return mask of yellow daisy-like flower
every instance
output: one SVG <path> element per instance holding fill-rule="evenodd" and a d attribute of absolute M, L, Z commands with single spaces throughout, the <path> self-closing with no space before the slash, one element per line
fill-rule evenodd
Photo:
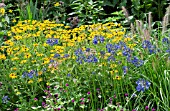
<path fill-rule="evenodd" d="M 33 60 L 30 62 L 35 63 L 36 63 L 36 60 Z"/>
<path fill-rule="evenodd" d="M 20 50 L 24 52 L 25 52 L 29 50 L 28 48 L 24 47 Z"/>
<path fill-rule="evenodd" d="M 117 76 L 114 78 L 112 79 L 121 80 L 121 76 Z"/>
<path fill-rule="evenodd" d="M 14 73 L 12 73 L 8 76 L 13 79 L 17 78 L 16 74 Z"/>
<path fill-rule="evenodd" d="M 39 70 L 38 75 L 42 75 L 42 73 L 44 72 L 40 71 Z"/>
<path fill-rule="evenodd" d="M 48 83 L 47 81 L 46 85 L 50 85 L 49 81 Z"/>
<path fill-rule="evenodd" d="M 14 11 L 10 9 L 8 12 L 11 13 Z"/>
<path fill-rule="evenodd" d="M 17 90 L 16 95 L 20 95 L 22 93 L 18 91 Z"/>
<path fill-rule="evenodd" d="M 23 64 L 27 62 L 27 60 L 23 60 L 19 63 Z"/>
<path fill-rule="evenodd" d="M 37 47 L 39 45 L 36 43 L 32 45 L 35 47 Z"/>
<path fill-rule="evenodd" d="M 13 19 L 12 22 L 15 23 L 16 21 L 16 19 Z"/>
<path fill-rule="evenodd" d="M 60 6 L 59 2 L 57 2 L 53 5 L 56 7 Z"/>
<path fill-rule="evenodd" d="M 5 14 L 5 9 L 4 8 L 0 8 L 0 14 L 3 15 Z"/>
<path fill-rule="evenodd" d="M 30 53 L 26 53 L 24 57 L 25 58 L 30 58 L 31 56 L 31 54 Z"/>
<path fill-rule="evenodd" d="M 13 61 L 18 60 L 20 59 L 17 57 L 15 57 L 10 59 Z"/>
<path fill-rule="evenodd" d="M 7 59 L 6 58 L 5 54 L 0 54 L 0 61 L 2 59 L 3 60 Z"/>
<path fill-rule="evenodd" d="M 33 83 L 33 80 L 29 80 L 28 83 L 29 84 Z"/>
<path fill-rule="evenodd" d="M 42 78 L 38 78 L 38 82 L 41 82 L 42 80 Z"/>
<path fill-rule="evenodd" d="M 14 66 L 13 70 L 17 70 L 16 66 L 15 68 Z"/>

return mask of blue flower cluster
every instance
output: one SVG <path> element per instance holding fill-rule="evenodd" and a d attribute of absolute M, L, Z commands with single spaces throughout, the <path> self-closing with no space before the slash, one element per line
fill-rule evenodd
<path fill-rule="evenodd" d="M 7 96 L 8 95 L 2 97 L 2 103 L 6 103 L 5 104 L 11 99 Z"/>
<path fill-rule="evenodd" d="M 139 59 L 135 56 L 131 59 L 131 63 L 137 67 L 138 67 L 142 66 L 144 62 L 142 62 L 144 61 Z"/>
<path fill-rule="evenodd" d="M 128 67 L 127 66 L 123 66 L 122 69 L 123 69 L 123 73 L 124 75 L 127 74 L 128 70 Z"/>
<path fill-rule="evenodd" d="M 114 55 L 115 56 L 118 50 L 120 51 L 121 50 L 122 51 L 122 55 L 126 57 L 128 62 L 129 62 L 136 66 L 137 67 L 142 66 L 144 62 L 142 61 L 144 60 L 141 60 L 134 56 L 133 58 L 132 54 L 133 56 L 132 52 L 133 52 L 124 42 L 120 42 L 113 45 L 114 44 L 107 44 L 106 47 L 107 52 L 111 54 L 108 58 L 108 61 L 115 61 Z M 145 47 L 149 45 L 151 43 L 147 43 Z"/>
<path fill-rule="evenodd" d="M 91 48 L 90 50 L 90 48 L 86 48 L 86 51 L 85 52 L 81 51 L 83 50 L 79 48 L 79 50 L 78 48 L 75 52 L 76 58 L 77 56 L 76 62 L 80 63 L 81 65 L 83 61 L 86 62 L 90 63 L 94 63 L 98 62 L 98 58 L 93 54 L 92 53 L 87 55 L 84 53 L 90 53 Z"/>
<path fill-rule="evenodd" d="M 149 88 L 151 84 L 150 82 L 144 79 L 141 79 L 141 78 L 137 80 L 136 83 L 137 85 L 136 90 L 140 92 L 140 91 L 144 92 L 145 90 L 149 89 Z"/>
<path fill-rule="evenodd" d="M 93 44 L 98 44 L 99 40 L 102 44 L 104 41 L 104 37 L 102 36 L 95 36 L 93 39 Z"/>
<path fill-rule="evenodd" d="M 31 79 L 32 78 L 35 76 L 38 76 L 38 73 L 36 71 L 32 70 L 31 71 L 27 73 L 28 72 L 23 72 L 22 76 L 23 78 L 27 78 L 27 77 Z"/>
<path fill-rule="evenodd" d="M 169 54 L 169 58 L 170 58 L 170 38 L 166 38 L 166 37 L 162 39 L 162 42 L 166 49 L 166 53 L 168 53 Z"/>
<path fill-rule="evenodd" d="M 45 42 L 51 46 L 56 45 L 54 44 L 58 44 L 58 39 L 52 38 L 48 38 L 50 39 L 46 39 L 48 40 Z"/>
<path fill-rule="evenodd" d="M 54 56 L 54 58 L 60 58 L 60 54 L 56 53 Z"/>
<path fill-rule="evenodd" d="M 142 46 L 144 49 L 148 49 L 149 53 L 152 54 L 156 53 L 156 46 L 151 44 L 153 43 L 149 42 L 151 41 L 145 40 L 144 40 L 142 44 Z"/>

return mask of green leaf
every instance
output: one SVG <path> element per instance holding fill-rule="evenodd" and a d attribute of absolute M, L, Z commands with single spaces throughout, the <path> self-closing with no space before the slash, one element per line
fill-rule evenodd
<path fill-rule="evenodd" d="M 10 24 L 9 18 L 6 14 L 5 19 L 9 25 L 9 22 Z"/>
<path fill-rule="evenodd" d="M 90 5 L 93 5 L 93 1 L 91 0 L 88 2 Z"/>
<path fill-rule="evenodd" d="M 0 23 L 0 27 L 2 27 L 3 26 L 1 22 Z"/>

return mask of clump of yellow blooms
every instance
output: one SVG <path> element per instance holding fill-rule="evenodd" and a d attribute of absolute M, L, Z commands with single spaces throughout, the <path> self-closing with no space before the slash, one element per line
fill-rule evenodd
<path fill-rule="evenodd" d="M 77 27 L 73 29 L 68 29 L 69 26 L 64 26 L 64 24 L 58 24 L 53 21 L 45 20 L 42 22 L 34 20 L 33 21 L 27 20 L 23 20 L 25 21 L 18 21 L 18 22 L 15 26 L 11 27 L 11 30 L 7 32 L 8 36 L 9 36 L 13 37 L 9 40 L 5 41 L 5 45 L 0 47 L 0 51 L 2 51 L 6 50 L 8 56 L 7 57 L 3 54 L 0 54 L 0 59 L 4 60 L 6 59 L 10 60 L 14 64 L 12 68 L 17 69 L 19 68 L 23 71 L 20 72 L 31 70 L 32 67 L 37 68 L 41 66 L 45 67 L 47 66 L 47 70 L 52 72 L 53 73 L 57 70 L 58 70 L 61 63 L 68 59 L 64 58 L 64 54 L 68 54 L 72 57 L 69 58 L 75 59 L 75 57 L 70 50 L 74 50 L 78 47 L 83 45 L 84 44 L 88 44 L 92 43 L 93 38 L 97 35 L 102 36 L 106 39 L 105 40 L 111 43 L 117 43 L 124 38 L 125 31 L 123 28 L 120 24 L 109 22 L 111 23 L 101 24 L 101 23 L 90 25 L 83 25 L 79 27 Z M 58 39 L 59 43 L 56 45 L 49 45 L 47 42 L 48 39 Z M 17 70 L 11 70 L 14 72 L 10 74 L 10 78 L 17 78 L 16 74 L 14 74 Z M 61 55 L 60 59 L 53 57 L 56 53 Z M 110 54 L 111 53 L 106 53 L 103 59 L 107 59 Z M 41 76 L 43 74 L 40 68 L 38 71 L 38 76 Z M 131 41 L 131 38 L 126 38 L 123 42 L 127 42 Z M 132 49 L 135 45 L 136 44 L 129 44 L 129 45 Z M 33 83 L 33 80 L 29 80 L 28 83 Z M 38 81 L 41 82 L 43 78 L 39 78 Z M 114 63 L 111 67 L 117 67 Z M 55 6 L 58 6 L 58 3 L 56 3 Z M 116 70 L 113 72 L 115 73 L 118 71 Z M 121 56 L 121 53 L 117 54 Z M 21 69 L 21 68 L 25 66 L 25 68 Z M 51 63 L 50 61 L 55 61 Z M 21 73 L 20 76 L 22 75 Z"/>
<path fill-rule="evenodd" d="M 4 15 L 5 13 L 5 9 L 4 8 L 0 8 L 0 15 Z"/>

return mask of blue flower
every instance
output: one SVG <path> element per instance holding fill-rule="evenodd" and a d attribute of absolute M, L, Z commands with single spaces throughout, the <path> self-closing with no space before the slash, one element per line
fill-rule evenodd
<path fill-rule="evenodd" d="M 130 56 L 131 52 L 132 52 L 131 49 L 126 46 L 125 45 L 122 52 L 123 56 Z"/>
<path fill-rule="evenodd" d="M 23 72 L 22 77 L 23 78 L 27 77 L 27 73 L 25 72 Z"/>
<path fill-rule="evenodd" d="M 137 85 L 136 90 L 138 91 L 140 91 L 145 92 L 143 91 L 148 90 L 151 84 L 149 81 L 145 80 L 140 78 L 140 80 L 139 78 L 136 82 Z"/>
<path fill-rule="evenodd" d="M 98 40 L 96 36 L 93 38 L 93 44 L 98 44 Z"/>
<path fill-rule="evenodd" d="M 48 44 L 52 46 L 56 44 L 58 44 L 58 39 L 53 38 L 49 38 L 46 42 Z"/>
<path fill-rule="evenodd" d="M 107 44 L 106 47 L 107 51 L 110 53 L 112 50 L 113 45 L 111 44 Z"/>
<path fill-rule="evenodd" d="M 169 44 L 170 42 L 168 39 L 169 38 L 164 37 L 162 40 L 162 43 L 167 44 Z"/>
<path fill-rule="evenodd" d="M 23 78 L 30 77 L 28 78 L 33 78 L 34 75 L 38 76 L 38 73 L 36 71 L 32 70 L 31 71 L 27 73 L 28 72 L 23 72 L 22 76 Z"/>
<path fill-rule="evenodd" d="M 150 41 L 146 40 L 144 40 L 142 44 L 142 47 L 145 48 L 150 48 L 152 44 L 151 43 Z"/>
<path fill-rule="evenodd" d="M 62 57 L 67 58 L 71 55 L 67 54 L 63 54 L 65 55 Z"/>
<path fill-rule="evenodd" d="M 50 60 L 50 63 L 53 63 L 54 61 L 55 60 Z"/>
<path fill-rule="evenodd" d="M 152 45 L 151 44 L 150 48 L 148 48 L 150 54 L 156 53 L 156 47 Z"/>
<path fill-rule="evenodd" d="M 94 62 L 94 63 L 98 61 L 98 60 L 94 55 L 90 55 L 86 57 L 88 58 L 85 59 L 85 62 L 92 63 L 90 62 Z"/>
<path fill-rule="evenodd" d="M 34 78 L 33 77 L 35 73 L 35 72 L 36 71 L 32 70 L 26 75 L 30 78 Z"/>
<path fill-rule="evenodd" d="M 170 54 L 170 48 L 165 51 Z"/>
<path fill-rule="evenodd" d="M 142 66 L 144 62 L 142 61 L 144 60 L 139 60 L 135 55 L 132 60 L 131 58 L 131 63 L 135 65 L 137 67 Z"/>
<path fill-rule="evenodd" d="M 82 50 L 82 48 L 81 50 L 80 48 L 76 50 L 75 53 L 76 56 L 80 56 L 84 54 Z"/>
<path fill-rule="evenodd" d="M 100 51 L 100 55 L 103 56 L 105 55 L 105 51 Z"/>
<path fill-rule="evenodd" d="M 85 60 L 85 56 L 83 55 L 81 56 L 77 56 L 76 62 L 80 63 L 81 65 L 84 60 Z"/>
<path fill-rule="evenodd" d="M 33 73 L 29 73 L 26 75 L 30 78 L 33 78 Z"/>
<path fill-rule="evenodd" d="M 102 44 L 104 41 L 104 37 L 102 36 L 95 36 L 93 39 L 93 44 L 98 44 L 98 42 L 99 40 Z"/>
<path fill-rule="evenodd" d="M 115 59 L 113 55 L 112 55 L 110 56 L 109 56 L 107 60 L 110 61 L 115 61 Z"/>
<path fill-rule="evenodd" d="M 105 42 L 104 41 L 104 37 L 102 36 L 99 37 L 101 43 Z"/>
<path fill-rule="evenodd" d="M 90 52 L 90 48 L 86 48 L 86 52 Z"/>
<path fill-rule="evenodd" d="M 123 73 L 126 74 L 128 70 L 127 66 L 123 66 L 122 70 L 123 68 Z"/>
<path fill-rule="evenodd" d="M 54 56 L 54 58 L 59 58 L 60 56 L 60 54 L 56 53 Z"/>
<path fill-rule="evenodd" d="M 4 96 L 2 99 L 2 103 L 7 103 L 8 102 L 10 98 L 8 96 Z"/>
<path fill-rule="evenodd" d="M 69 77 L 72 75 L 69 73 L 66 75 Z"/>

